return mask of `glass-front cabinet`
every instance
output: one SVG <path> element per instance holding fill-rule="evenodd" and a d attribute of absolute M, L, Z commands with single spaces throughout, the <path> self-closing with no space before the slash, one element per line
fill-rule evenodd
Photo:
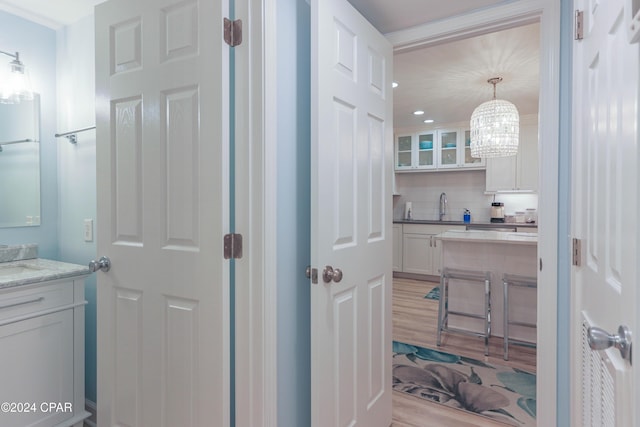
<path fill-rule="evenodd" d="M 405 135 L 397 135 L 396 142 L 395 169 L 399 171 L 406 171 L 426 169 L 432 169 L 436 167 L 436 156 L 434 146 L 434 142 L 435 132 L 424 132 L 424 133 Z"/>
<path fill-rule="evenodd" d="M 440 152 L 440 162 L 439 166 L 442 168 L 457 168 L 459 165 L 458 145 L 459 147 L 459 131 L 455 130 L 442 130 L 438 132 L 438 148 Z"/>
<path fill-rule="evenodd" d="M 417 166 L 422 169 L 426 168 L 429 169 L 434 168 L 436 164 L 436 156 L 434 152 L 434 132 L 426 132 L 424 133 L 418 134 L 417 138 L 418 144 L 418 162 Z"/>
<path fill-rule="evenodd" d="M 471 156 L 471 152 L 470 143 L 471 143 L 470 136 L 470 130 L 464 130 L 464 148 L 463 167 L 484 167 L 486 163 L 485 159 L 477 158 Z"/>
<path fill-rule="evenodd" d="M 470 131 L 463 129 L 453 129 L 449 130 L 434 130 L 410 134 L 396 135 L 396 160 L 395 167 L 396 171 L 408 171 L 462 169 L 467 168 L 481 169 L 485 167 L 485 160 L 472 157 L 470 149 Z"/>
<path fill-rule="evenodd" d="M 413 136 L 411 135 L 403 135 L 397 137 L 396 142 L 396 161 L 395 166 L 396 170 L 411 169 L 413 165 L 413 142 L 412 144 Z"/>

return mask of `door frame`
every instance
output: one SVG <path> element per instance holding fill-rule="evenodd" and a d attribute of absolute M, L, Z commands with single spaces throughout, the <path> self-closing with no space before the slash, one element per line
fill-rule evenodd
<path fill-rule="evenodd" d="M 277 207 L 278 159 L 277 108 L 272 107 L 277 105 L 277 0 L 234 0 L 235 19 L 242 19 L 242 43 L 234 48 L 235 76 L 234 100 L 237 111 L 243 114 L 235 114 L 235 232 L 243 235 L 243 258 L 235 260 L 235 326 L 235 343 L 232 357 L 235 361 L 235 382 L 231 392 L 235 394 L 235 426 L 243 427 L 277 426 L 278 393 L 277 326 Z"/>
<path fill-rule="evenodd" d="M 557 394 L 557 357 L 541 357 L 545 355 L 558 355 L 557 341 L 558 243 L 558 198 L 559 184 L 558 175 L 560 91 L 559 85 L 560 77 L 559 63 L 560 53 L 560 2 L 540 0 L 522 0 L 421 26 L 395 32 L 386 35 L 394 46 L 394 52 L 400 52 L 440 44 L 537 22 L 540 22 L 539 141 L 545 141 L 539 145 L 539 201 L 538 256 L 544 268 L 538 272 L 538 282 L 545 285 L 537 287 L 537 371 L 546 373 L 537 377 L 537 425 L 556 426 Z"/>
<path fill-rule="evenodd" d="M 238 218 L 236 229 L 257 243 L 244 253 L 250 257 L 247 263 L 237 263 L 236 323 L 237 327 L 236 347 L 251 346 L 251 352 L 235 351 L 236 366 L 250 367 L 252 375 L 236 378 L 236 394 L 245 396 L 235 402 L 237 414 L 252 414 L 252 421 L 247 425 L 238 418 L 236 425 L 266 426 L 278 424 L 277 347 L 277 264 L 277 189 L 278 109 L 276 64 L 277 52 L 277 0 L 236 0 L 236 15 L 244 20 L 246 50 L 236 50 L 236 61 L 246 61 L 246 68 L 236 65 L 236 71 L 245 74 L 237 77 L 237 82 L 252 81 L 251 85 L 235 96 L 238 111 L 249 111 L 254 121 L 247 130 L 237 127 L 236 144 L 250 147 L 245 154 L 250 156 L 258 170 L 253 172 L 240 164 L 241 155 L 236 154 L 236 167 L 240 167 L 246 179 L 237 171 L 237 190 L 240 202 L 236 209 L 245 213 Z M 386 34 L 396 52 L 443 43 L 536 22 L 541 25 L 540 66 L 540 90 L 539 109 L 539 139 L 545 143 L 539 145 L 539 232 L 538 253 L 544 266 L 537 279 L 545 285 L 538 287 L 538 335 L 537 370 L 546 374 L 537 378 L 538 425 L 556 425 L 557 395 L 557 358 L 558 226 L 559 156 L 560 2 L 552 0 L 520 0 L 421 26 Z M 540 355 L 557 355 L 544 358 Z"/>

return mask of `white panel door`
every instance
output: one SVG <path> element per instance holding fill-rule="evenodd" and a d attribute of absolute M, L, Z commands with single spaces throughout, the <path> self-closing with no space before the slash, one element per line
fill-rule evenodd
<path fill-rule="evenodd" d="M 212 0 L 110 0 L 96 8 L 98 254 L 111 257 L 112 270 L 98 273 L 98 424 L 102 426 L 189 427 L 229 425 L 229 322 L 228 269 L 222 255 L 222 237 L 228 221 L 227 122 L 222 111 L 227 107 L 226 78 L 228 52 L 222 41 L 223 4 Z"/>
<path fill-rule="evenodd" d="M 318 427 L 367 426 L 389 426 L 391 421 L 391 356 L 392 216 L 391 209 L 393 153 L 391 74 L 392 70 L 392 47 L 346 0 L 317 0 L 312 2 L 312 221 L 311 225 L 312 265 L 319 269 L 318 284 L 311 284 L 312 372 L 312 425 Z M 326 283 L 321 270 L 328 265 L 343 271 L 342 280 Z"/>
<path fill-rule="evenodd" d="M 631 364 L 622 358 L 618 349 L 591 350 L 587 342 L 587 331 L 590 326 L 599 327 L 615 335 L 622 324 L 637 332 L 638 240 L 638 100 L 639 46 L 628 42 L 624 13 L 624 0 L 580 0 L 577 7 L 584 12 L 584 40 L 574 42 L 574 118 L 572 191 L 573 195 L 573 236 L 582 240 L 581 266 L 572 267 L 572 287 L 575 303 L 573 318 L 572 360 L 576 361 L 573 374 L 573 426 L 636 426 L 640 420 L 634 418 L 634 411 L 638 397 Z"/>

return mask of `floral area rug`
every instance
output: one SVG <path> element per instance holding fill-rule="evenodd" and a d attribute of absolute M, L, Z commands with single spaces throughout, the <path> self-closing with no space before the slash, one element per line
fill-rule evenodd
<path fill-rule="evenodd" d="M 433 300 L 439 300 L 440 294 L 440 290 L 439 286 L 436 286 L 427 293 L 424 298 L 430 299 Z"/>
<path fill-rule="evenodd" d="M 536 427 L 536 378 L 535 374 L 508 367 L 488 364 L 478 360 L 394 341 L 393 346 L 393 389 L 455 408 L 484 416 L 511 426 Z"/>

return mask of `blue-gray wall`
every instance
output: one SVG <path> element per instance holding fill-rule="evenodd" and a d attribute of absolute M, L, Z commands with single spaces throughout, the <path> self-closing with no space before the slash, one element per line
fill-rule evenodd
<path fill-rule="evenodd" d="M 0 228 L 0 244 L 38 243 L 41 257 L 85 265 L 96 255 L 95 242 L 83 242 L 83 222 L 85 218 L 96 219 L 95 152 L 95 135 L 93 131 L 80 134 L 78 145 L 70 145 L 66 138 L 54 138 L 55 133 L 95 125 L 94 28 L 92 15 L 56 31 L 0 10 L 0 50 L 12 52 L 19 51 L 22 60 L 29 69 L 34 90 L 41 94 L 41 225 L 36 227 Z M 96 401 L 96 328 L 95 275 L 86 280 L 86 298 L 89 303 L 86 307 L 85 352 L 85 385 L 87 399 Z M 0 55 L 0 65 L 4 66 L 4 55 Z"/>
<path fill-rule="evenodd" d="M 8 52 L 19 52 L 21 60 L 29 70 L 33 87 L 41 96 L 41 139 L 40 143 L 41 173 L 40 195 L 41 199 L 41 225 L 33 227 L 0 228 L 0 244 L 38 243 L 40 257 L 56 259 L 58 255 L 58 205 L 56 140 L 53 136 L 56 131 L 56 36 L 53 30 L 5 12 L 0 11 L 0 50 Z M 12 58 L 0 54 L 0 66 L 6 66 Z"/>
<path fill-rule="evenodd" d="M 278 221 L 277 228 L 278 287 L 278 427 L 311 426 L 310 385 L 310 292 L 309 282 L 304 276 L 305 268 L 310 262 L 310 6 L 303 0 L 278 0 L 278 47 L 277 69 L 278 77 L 278 124 Z"/>
<path fill-rule="evenodd" d="M 65 137 L 58 140 L 58 189 L 59 227 L 58 260 L 85 265 L 96 256 L 95 232 L 96 228 L 96 140 L 95 131 L 79 132 L 77 144 L 70 144 Z M 61 132 L 95 125 L 95 71 L 94 21 L 93 16 L 88 16 L 57 31 L 57 58 L 58 62 L 57 77 L 58 89 L 57 116 L 58 128 Z M 85 307 L 85 397 L 96 403 L 96 275 L 90 275 L 85 282 L 85 299 L 89 302 Z M 94 241 L 84 242 L 83 229 L 84 219 L 94 219 Z"/>

